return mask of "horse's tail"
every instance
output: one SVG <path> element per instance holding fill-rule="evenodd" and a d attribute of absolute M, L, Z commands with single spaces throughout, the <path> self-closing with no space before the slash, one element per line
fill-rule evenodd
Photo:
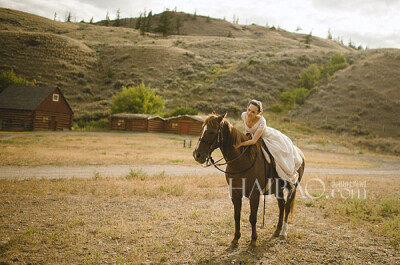
<path fill-rule="evenodd" d="M 300 183 L 301 180 L 304 173 L 305 163 L 304 154 L 303 157 L 303 162 L 301 166 L 298 179 L 294 188 L 293 192 L 290 197 L 291 200 L 290 205 L 290 213 L 289 218 L 291 223 L 293 220 L 293 215 L 295 206 L 296 196 L 297 187 Z"/>
<path fill-rule="evenodd" d="M 290 207 L 290 211 L 289 218 L 291 224 L 293 221 L 293 215 L 295 206 L 296 196 L 296 187 L 291 197 Z"/>

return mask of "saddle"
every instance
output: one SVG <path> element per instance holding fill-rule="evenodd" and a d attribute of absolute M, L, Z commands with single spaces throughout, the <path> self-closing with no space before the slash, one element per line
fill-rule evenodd
<path fill-rule="evenodd" d="M 261 149 L 261 152 L 264 159 L 264 163 L 270 163 L 269 172 L 265 172 L 266 179 L 265 183 L 267 183 L 268 179 L 272 179 L 273 180 L 279 178 L 278 174 L 276 170 L 276 166 L 274 157 L 273 157 L 265 143 L 263 139 L 260 137 L 258 141 L 260 145 L 261 148 L 266 152 L 264 153 Z M 247 133 L 246 135 L 251 139 L 252 138 L 251 134 Z M 267 157 L 265 157 L 265 153 L 269 156 Z M 267 168 L 266 164 L 265 166 L 265 170 Z"/>
<path fill-rule="evenodd" d="M 265 177 L 265 186 L 263 191 L 263 195 L 270 195 L 271 193 L 270 189 L 271 189 L 273 183 L 275 183 L 275 180 L 279 178 L 276 168 L 275 160 L 273 156 L 270 152 L 268 148 L 262 138 L 261 137 L 258 141 L 262 150 L 261 151 L 262 155 L 264 159 Z M 269 171 L 268 173 L 267 171 L 267 164 L 270 164 Z M 267 187 L 268 183 L 270 185 Z M 268 157 L 264 156 L 268 155 Z M 262 151 L 264 150 L 265 152 Z"/>

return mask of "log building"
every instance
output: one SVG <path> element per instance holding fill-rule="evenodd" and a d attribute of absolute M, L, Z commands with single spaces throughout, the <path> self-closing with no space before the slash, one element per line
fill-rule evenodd
<path fill-rule="evenodd" d="M 54 131 L 59 130 L 71 129 L 72 123 L 73 112 L 72 110 L 59 88 L 52 87 L 20 86 L 12 85 L 4 89 L 0 94 L 0 130 L 7 131 L 21 131 L 44 130 L 50 130 Z"/>

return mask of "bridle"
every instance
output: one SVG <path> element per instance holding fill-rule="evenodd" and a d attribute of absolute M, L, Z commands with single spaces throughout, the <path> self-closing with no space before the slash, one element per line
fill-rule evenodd
<path fill-rule="evenodd" d="M 235 158 L 231 160 L 227 160 L 224 156 L 220 159 L 215 162 L 211 155 L 214 150 L 218 148 L 220 148 L 222 153 L 223 149 L 222 148 L 223 139 L 222 128 L 224 123 L 222 122 L 221 121 L 220 126 L 217 134 L 217 138 L 216 136 L 213 142 L 211 142 L 206 140 L 201 137 L 199 138 L 199 142 L 207 143 L 205 144 L 209 145 L 209 147 L 206 159 L 205 165 L 202 166 L 204 167 L 208 167 L 213 166 L 218 170 L 224 173 L 231 174 L 240 174 L 245 172 L 251 169 L 255 164 L 257 156 L 257 153 L 251 166 L 245 169 L 238 172 L 228 172 L 218 167 L 219 166 L 228 165 L 228 164 L 233 162 L 240 158 L 247 150 L 250 146 L 246 146 L 246 147 L 240 155 Z M 223 159 L 226 161 L 223 163 L 217 163 Z"/>

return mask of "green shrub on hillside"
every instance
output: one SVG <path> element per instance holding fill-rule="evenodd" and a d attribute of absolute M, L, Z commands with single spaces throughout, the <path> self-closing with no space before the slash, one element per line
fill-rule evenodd
<path fill-rule="evenodd" d="M 178 106 L 171 112 L 163 116 L 165 117 L 169 117 L 183 115 L 196 115 L 198 114 L 198 110 L 194 108 L 182 106 Z"/>
<path fill-rule="evenodd" d="M 280 101 L 284 104 L 286 108 L 290 108 L 290 106 L 294 104 L 295 99 L 294 98 L 294 94 L 290 91 L 284 91 L 286 92 L 282 92 L 279 98 Z"/>
<path fill-rule="evenodd" d="M 300 73 L 300 86 L 305 88 L 310 89 L 320 80 L 321 74 L 320 69 L 317 65 L 313 64 L 311 64 L 307 69 Z"/>
<path fill-rule="evenodd" d="M 278 104 L 274 104 L 272 105 L 267 109 L 275 113 L 281 113 L 283 111 L 282 107 Z"/>
<path fill-rule="evenodd" d="M 282 92 L 279 98 L 279 99 L 284 105 L 287 109 L 291 109 L 291 107 L 295 104 L 301 105 L 304 104 L 305 100 L 308 95 L 310 91 L 311 90 L 309 90 L 305 88 L 295 88 L 294 90 Z"/>
<path fill-rule="evenodd" d="M 339 70 L 347 68 L 349 65 L 345 57 L 339 53 L 335 53 L 331 58 L 330 63 L 325 65 L 321 66 L 321 78 L 332 76 L 335 72 L 339 71 Z"/>
<path fill-rule="evenodd" d="M 36 80 L 30 81 L 26 80 L 25 78 L 16 76 L 12 69 L 8 71 L 4 71 L 0 73 L 0 91 L 12 84 L 18 85 L 29 86 L 35 86 L 36 82 Z"/>
<path fill-rule="evenodd" d="M 291 92 L 294 94 L 295 102 L 296 104 L 300 105 L 304 104 L 305 100 L 310 92 L 308 89 L 304 88 L 296 88 Z"/>
<path fill-rule="evenodd" d="M 143 81 L 139 86 L 135 87 L 127 87 L 123 86 L 121 92 L 116 95 L 112 97 L 111 113 L 119 113 L 123 112 L 132 113 L 158 114 L 162 112 L 165 103 L 161 96 L 155 94 L 155 92 L 151 91 L 150 85 L 146 87 Z"/>
<path fill-rule="evenodd" d="M 344 56 L 339 53 L 335 53 L 331 58 L 329 63 L 319 67 L 314 64 L 309 65 L 305 70 L 300 73 L 300 78 L 299 83 L 300 87 L 303 87 L 308 89 L 312 89 L 318 81 L 324 78 L 331 76 L 336 72 L 349 66 L 345 56 Z"/>

